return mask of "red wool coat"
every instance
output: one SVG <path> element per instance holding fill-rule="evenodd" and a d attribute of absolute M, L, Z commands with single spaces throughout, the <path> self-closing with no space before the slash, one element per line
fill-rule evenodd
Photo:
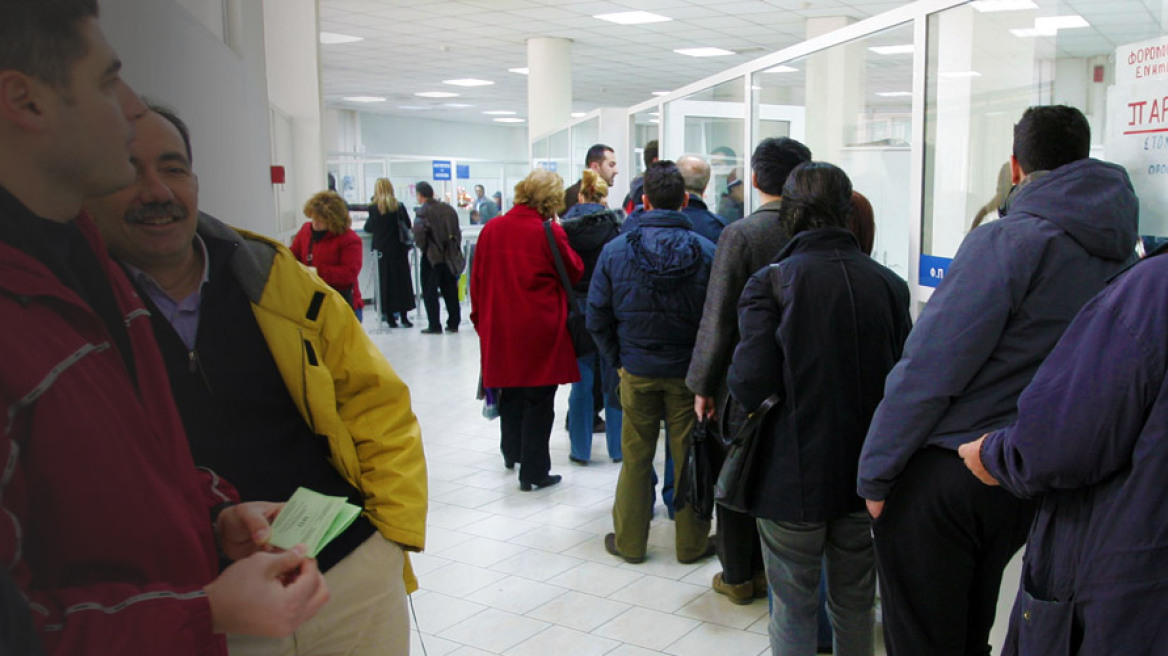
<path fill-rule="evenodd" d="M 516 205 L 507 213 L 491 220 L 481 231 L 475 250 L 471 278 L 471 319 L 479 335 L 484 387 L 529 387 L 561 384 L 579 381 L 580 377 L 567 325 L 567 297 L 557 273 L 543 225 L 543 218 L 533 209 L 525 205 Z M 584 268 L 581 258 L 568 244 L 567 235 L 557 223 L 552 225 L 553 234 L 571 282 L 579 281 Z"/>
<path fill-rule="evenodd" d="M 358 283 L 358 279 L 362 266 L 364 248 L 361 238 L 351 229 L 340 235 L 329 232 L 316 243 L 312 244 L 312 222 L 306 222 L 295 237 L 291 245 L 290 249 L 297 259 L 306 265 L 316 267 L 319 277 L 336 290 L 343 292 L 352 288 L 352 301 L 355 308 L 363 308 L 364 304 Z M 311 246 L 312 260 L 308 261 Z"/>

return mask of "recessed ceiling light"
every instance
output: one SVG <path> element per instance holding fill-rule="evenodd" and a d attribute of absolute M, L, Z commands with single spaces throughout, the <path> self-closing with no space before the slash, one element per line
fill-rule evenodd
<path fill-rule="evenodd" d="M 455 79 L 442 81 L 444 84 L 465 87 L 472 87 L 487 86 L 495 84 L 493 81 L 484 80 L 469 78 L 463 79 Z"/>
<path fill-rule="evenodd" d="M 573 112 L 569 115 L 573 118 L 581 118 L 587 115 L 587 113 L 585 112 Z"/>
<path fill-rule="evenodd" d="M 668 95 L 673 92 L 669 91 L 654 91 L 653 90 L 652 95 L 657 96 L 661 96 Z"/>
<path fill-rule="evenodd" d="M 736 54 L 732 51 L 714 47 L 697 47 L 695 48 L 690 48 L 674 49 L 673 52 L 684 55 L 694 57 L 709 57 L 726 56 Z"/>
<path fill-rule="evenodd" d="M 438 91 L 428 91 L 426 92 L 418 92 L 414 94 L 415 96 L 429 98 L 450 98 L 459 96 L 458 93 Z"/>
<path fill-rule="evenodd" d="M 517 68 L 509 68 L 508 71 L 514 73 L 524 75 L 529 75 L 529 68 L 525 67 L 519 67 Z"/>
<path fill-rule="evenodd" d="M 1079 15 L 1066 15 L 1062 16 L 1056 16 L 1036 18 L 1034 24 L 1035 29 L 1042 31 L 1054 31 L 1065 29 L 1085 28 L 1090 26 L 1089 22 Z"/>
<path fill-rule="evenodd" d="M 671 21 L 673 19 L 665 16 L 643 11 L 630 11 L 623 12 L 594 15 L 593 18 L 618 24 L 625 25 L 633 25 Z"/>
<path fill-rule="evenodd" d="M 330 32 L 321 31 L 319 34 L 320 43 L 329 45 L 349 43 L 364 41 L 363 37 L 354 36 Z"/>
<path fill-rule="evenodd" d="M 344 101 L 358 103 L 374 103 L 385 102 L 388 98 L 376 96 L 349 96 L 343 98 Z"/>
<path fill-rule="evenodd" d="M 761 71 L 764 73 L 785 73 L 798 72 L 798 69 L 790 66 L 784 65 L 780 65 Z"/>
<path fill-rule="evenodd" d="M 471 108 L 475 106 L 472 104 L 456 103 L 444 103 L 443 106 L 450 108 Z"/>
<path fill-rule="evenodd" d="M 752 84 L 751 89 L 755 91 L 759 91 L 763 89 L 762 88 L 761 86 L 753 85 Z"/>
<path fill-rule="evenodd" d="M 486 115 L 505 116 L 515 115 L 516 112 L 508 110 L 493 110 L 481 112 Z"/>
<path fill-rule="evenodd" d="M 653 117 L 660 117 L 660 112 L 650 112 L 649 115 Z"/>
<path fill-rule="evenodd" d="M 905 45 L 877 46 L 869 47 L 868 50 L 881 55 L 912 54 L 916 48 L 911 44 L 903 44 Z"/>
<path fill-rule="evenodd" d="M 426 106 L 408 105 L 400 105 L 396 108 L 404 110 L 419 110 L 430 109 Z"/>
<path fill-rule="evenodd" d="M 660 119 L 654 118 L 656 119 L 650 119 L 649 123 L 658 124 L 660 123 Z"/>
<path fill-rule="evenodd" d="M 877 92 L 876 95 L 882 97 L 910 97 L 913 95 L 912 92 L 902 91 L 895 91 L 891 92 Z"/>
<path fill-rule="evenodd" d="M 1038 9 L 1038 6 L 1031 0 L 976 0 L 970 3 L 971 7 L 980 12 L 984 13 Z"/>
<path fill-rule="evenodd" d="M 940 76 L 945 78 L 960 79 L 967 79 L 981 76 L 981 73 L 974 71 L 954 71 L 952 72 L 941 72 Z"/>
<path fill-rule="evenodd" d="M 521 123 L 525 122 L 525 119 L 512 117 L 508 117 L 506 118 L 498 118 L 492 119 L 496 122 L 505 123 Z"/>

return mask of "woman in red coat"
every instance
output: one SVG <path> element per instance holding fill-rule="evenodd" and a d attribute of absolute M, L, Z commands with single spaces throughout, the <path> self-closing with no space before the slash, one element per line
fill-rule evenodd
<path fill-rule="evenodd" d="M 532 172 L 515 187 L 515 205 L 509 212 L 488 222 L 478 237 L 471 276 L 471 319 L 480 337 L 483 386 L 503 389 L 498 402 L 501 424 L 501 447 L 507 468 L 520 464 L 520 489 L 525 491 L 558 483 L 562 477 L 550 474 L 549 436 L 554 422 L 554 397 L 557 385 L 579 381 L 580 377 L 567 325 L 567 296 L 557 272 L 544 227 L 547 221 L 572 284 L 583 274 L 583 260 L 570 248 L 565 232 L 554 219 L 563 206 L 563 181 L 557 174 L 540 169 Z"/>
<path fill-rule="evenodd" d="M 358 278 L 362 265 L 364 247 L 361 239 L 351 228 L 351 220 L 346 203 L 335 191 L 324 191 L 316 194 L 308 200 L 304 207 L 304 215 L 311 220 L 305 223 L 292 242 L 290 249 L 300 262 L 315 269 L 321 279 L 340 292 L 353 308 L 359 319 L 362 318 L 363 301 L 358 284 Z"/>

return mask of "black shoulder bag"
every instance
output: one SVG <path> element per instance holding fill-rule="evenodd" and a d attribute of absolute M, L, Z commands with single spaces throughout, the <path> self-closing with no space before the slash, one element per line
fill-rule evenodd
<path fill-rule="evenodd" d="M 567 320 L 567 327 L 577 359 L 595 352 L 596 346 L 585 325 L 585 316 L 580 310 L 560 253 L 554 238 L 550 220 L 544 222 L 544 229 L 558 275 L 567 294 L 569 310 Z"/>

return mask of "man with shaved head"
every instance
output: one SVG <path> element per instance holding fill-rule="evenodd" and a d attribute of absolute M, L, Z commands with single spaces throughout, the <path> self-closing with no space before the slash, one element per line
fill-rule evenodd
<path fill-rule="evenodd" d="M 688 155 L 678 158 L 677 167 L 683 177 L 689 201 L 682 211 L 693 224 L 694 231 L 716 244 L 722 231 L 728 223 L 725 219 L 709 210 L 702 197 L 708 185 L 711 174 L 711 168 L 708 162 L 696 156 Z"/>

